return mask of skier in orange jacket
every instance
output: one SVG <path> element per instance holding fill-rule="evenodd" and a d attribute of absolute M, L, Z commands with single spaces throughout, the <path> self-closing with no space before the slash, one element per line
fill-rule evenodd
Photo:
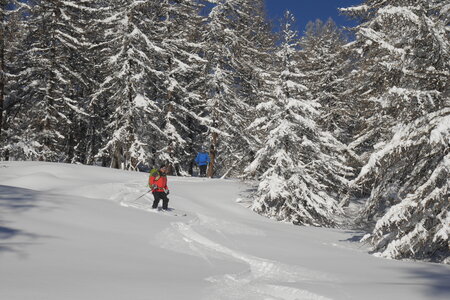
<path fill-rule="evenodd" d="M 153 209 L 157 209 L 160 200 L 162 200 L 163 202 L 162 210 L 168 210 L 168 204 L 169 200 L 167 196 L 169 194 L 169 190 L 167 185 L 166 166 L 162 165 L 158 170 L 151 170 L 149 180 L 149 185 L 152 191 L 154 197 L 154 201 L 152 207 Z"/>

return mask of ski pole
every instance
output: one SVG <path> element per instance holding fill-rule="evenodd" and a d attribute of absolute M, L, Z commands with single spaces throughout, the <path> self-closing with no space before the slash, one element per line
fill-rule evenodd
<path fill-rule="evenodd" d="M 149 191 L 148 191 L 139 197 L 134 200 L 135 201 L 136 201 L 143 197 L 151 191 L 150 189 Z"/>

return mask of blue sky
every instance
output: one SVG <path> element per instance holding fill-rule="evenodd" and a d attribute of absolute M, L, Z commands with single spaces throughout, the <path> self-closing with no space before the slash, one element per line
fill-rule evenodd
<path fill-rule="evenodd" d="M 317 19 L 321 19 L 325 22 L 330 16 L 338 25 L 345 26 L 354 26 L 355 22 L 342 15 L 340 15 L 336 8 L 343 7 L 347 7 L 357 5 L 363 2 L 363 0 L 265 0 L 269 17 L 277 21 L 281 18 L 286 10 L 291 11 L 296 18 L 298 25 L 298 31 L 303 32 L 308 21 L 313 21 Z"/>

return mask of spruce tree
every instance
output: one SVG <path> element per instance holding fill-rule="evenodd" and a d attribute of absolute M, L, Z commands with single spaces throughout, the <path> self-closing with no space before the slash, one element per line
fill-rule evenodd
<path fill-rule="evenodd" d="M 98 41 L 99 17 L 102 7 L 100 1 L 95 3 L 88 0 L 79 0 L 77 1 L 66 2 L 65 15 L 64 19 L 66 27 L 63 38 L 65 39 L 66 49 L 66 54 L 64 62 L 66 75 L 70 80 L 70 86 L 66 91 L 66 97 L 71 99 L 73 105 L 69 117 L 71 121 L 70 126 L 70 132 L 66 145 L 67 161 L 73 163 L 87 163 L 92 164 L 92 154 L 89 150 L 89 125 L 92 117 L 98 118 L 97 123 L 101 123 L 102 117 L 89 112 L 91 95 L 96 92 L 99 86 L 99 70 L 97 63 L 99 56 L 95 51 Z"/>
<path fill-rule="evenodd" d="M 219 0 L 211 11 L 208 18 L 205 38 L 206 50 L 205 56 L 208 61 L 206 72 L 206 79 L 204 95 L 208 100 L 205 108 L 206 116 L 209 120 L 206 138 L 210 140 L 210 154 L 212 161 L 208 170 L 208 176 L 212 176 L 215 172 L 228 174 L 231 169 L 245 164 L 249 160 L 247 149 L 251 148 L 251 141 L 245 129 L 251 122 L 254 114 L 254 107 L 258 102 L 258 86 L 262 81 L 263 65 L 269 54 L 271 37 L 268 24 L 264 17 L 264 1 L 234 0 Z"/>
<path fill-rule="evenodd" d="M 6 72 L 6 66 L 5 57 L 6 53 L 5 46 L 6 31 L 7 21 L 7 11 L 6 7 L 8 3 L 6 0 L 2 0 L 0 3 L 0 62 L 0 139 L 2 135 L 3 122 L 5 90 Z"/>
<path fill-rule="evenodd" d="M 449 173 L 448 154 L 450 133 L 448 129 L 449 97 L 449 42 L 445 28 L 448 23 L 448 10 L 442 1 L 399 1 L 390 2 L 366 1 L 364 5 L 345 9 L 350 14 L 358 16 L 364 21 L 358 28 L 355 50 L 362 55 L 359 71 L 354 73 L 355 88 L 361 104 L 365 103 L 370 109 L 361 115 L 366 118 L 361 134 L 355 137 L 360 146 L 364 141 L 363 154 L 371 156 L 353 183 L 355 189 L 370 194 L 360 221 L 373 226 L 373 232 L 370 238 L 376 252 L 383 256 L 393 258 L 426 258 L 442 261 L 449 257 L 448 237 L 449 231 Z"/>
<path fill-rule="evenodd" d="M 282 28 L 282 40 L 276 55 L 279 60 L 279 67 L 273 75 L 273 87 L 274 93 L 269 100 L 258 105 L 258 110 L 261 115 L 251 127 L 259 131 L 268 132 L 262 147 L 256 154 L 255 160 L 246 169 L 247 177 L 255 177 L 260 180 L 253 206 L 254 210 L 267 216 L 297 224 L 321 226 L 332 226 L 336 224 L 337 216 L 342 213 L 332 192 L 332 186 L 337 178 L 340 170 L 343 166 L 329 151 L 335 141 L 330 134 L 323 132 L 314 120 L 319 114 L 320 105 L 311 99 L 306 86 L 301 82 L 305 81 L 299 62 L 299 40 L 297 31 L 293 30 L 294 17 L 287 11 Z M 345 184 L 345 180 L 338 178 L 340 184 Z"/>
<path fill-rule="evenodd" d="M 164 17 L 158 23 L 164 37 L 161 41 L 163 52 L 162 58 L 163 78 L 159 96 L 163 100 L 162 113 L 162 129 L 167 137 L 160 145 L 160 160 L 168 164 L 170 173 L 186 175 L 192 166 L 191 162 L 196 150 L 196 136 L 200 134 L 199 127 L 203 121 L 200 109 L 203 105 L 204 99 L 200 89 L 204 83 L 204 69 L 206 61 L 201 55 L 203 46 L 201 42 L 204 28 L 204 17 L 200 16 L 199 11 L 203 6 L 194 0 L 184 0 L 182 1 L 161 1 L 162 9 Z"/>
<path fill-rule="evenodd" d="M 17 19 L 16 16 L 19 9 L 18 3 L 11 1 L 1 0 L 0 5 L 0 82 L 0 158 L 8 158 L 9 146 L 7 143 L 7 133 L 3 130 L 7 128 L 8 111 L 7 107 L 12 107 L 12 98 L 7 96 L 8 80 L 11 80 L 13 70 L 11 70 L 12 66 L 12 58 L 15 46 L 20 37 L 21 28 Z"/>
<path fill-rule="evenodd" d="M 102 51 L 103 59 L 101 67 L 104 76 L 100 88 L 93 96 L 91 101 L 97 107 L 102 107 L 102 102 L 106 101 L 109 114 L 108 122 L 103 140 L 104 144 L 96 157 L 107 159 L 113 168 L 136 170 L 140 164 L 147 165 L 152 159 L 152 155 L 157 149 L 147 147 L 166 137 L 160 125 L 158 116 L 162 110 L 162 100 L 156 98 L 163 85 L 162 81 L 164 77 L 162 64 L 163 50 L 157 42 L 163 39 L 161 29 L 155 26 L 163 16 L 160 2 L 152 0 L 143 1 L 125 0 L 114 0 L 107 4 L 109 9 L 105 10 L 104 23 L 104 35 L 102 39 Z"/>
<path fill-rule="evenodd" d="M 74 98 L 73 89 L 80 77 L 69 65 L 69 61 L 75 56 L 79 41 L 77 38 L 78 32 L 70 21 L 69 12 L 72 8 L 71 1 L 30 1 L 25 7 L 30 10 L 22 15 L 27 14 L 26 25 L 27 36 L 22 40 L 16 59 L 17 75 L 12 87 L 15 91 L 15 95 L 20 101 L 20 108 L 12 121 L 10 136 L 10 144 L 14 157 L 18 159 L 34 159 L 54 161 L 69 161 L 70 149 L 68 142 L 70 138 L 70 126 L 80 110 L 78 103 Z"/>
<path fill-rule="evenodd" d="M 346 143 L 350 141 L 349 129 L 352 125 L 351 104 L 346 98 L 344 94 L 347 89 L 347 85 L 343 79 L 352 69 L 353 60 L 344 46 L 348 41 L 342 30 L 335 23 L 331 18 L 324 23 L 320 20 L 308 23 L 305 32 L 300 41 L 301 50 L 302 70 L 305 75 L 306 84 L 314 100 L 321 104 L 322 108 L 322 112 L 319 123 L 324 127 L 322 128 L 334 134 L 340 141 Z"/>

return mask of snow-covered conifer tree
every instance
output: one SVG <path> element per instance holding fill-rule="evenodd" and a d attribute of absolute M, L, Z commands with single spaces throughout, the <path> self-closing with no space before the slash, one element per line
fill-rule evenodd
<path fill-rule="evenodd" d="M 285 22 L 282 27 L 282 42 L 276 54 L 279 60 L 279 68 L 274 76 L 273 87 L 274 93 L 271 99 L 257 106 L 261 116 L 252 124 L 251 128 L 267 133 L 262 147 L 256 154 L 255 160 L 246 168 L 247 177 L 257 177 L 260 181 L 253 205 L 254 210 L 270 217 L 299 224 L 322 226 L 331 226 L 336 224 L 336 218 L 341 212 L 332 192 L 332 187 L 337 180 L 343 185 L 346 181 L 339 177 L 339 172 L 343 167 L 339 160 L 329 154 L 328 149 L 334 146 L 335 140 L 328 134 L 321 131 L 319 125 L 313 120 L 318 117 L 320 104 L 312 100 L 307 92 L 307 88 L 302 83 L 304 76 L 300 69 L 297 31 L 293 30 L 294 18 L 288 11 L 285 17 Z"/>
<path fill-rule="evenodd" d="M 162 29 L 155 26 L 163 16 L 160 2 L 153 0 L 140 1 L 130 0 L 115 0 L 108 3 L 110 9 L 104 11 L 108 14 L 104 18 L 104 33 L 102 49 L 104 60 L 102 67 L 104 78 L 99 89 L 92 99 L 92 103 L 96 103 L 96 107 L 101 107 L 101 99 L 107 99 L 107 108 L 110 112 L 103 148 L 99 152 L 98 157 L 105 157 L 109 159 L 111 167 L 127 169 L 136 169 L 140 163 L 148 164 L 156 157 L 152 157 L 158 148 L 157 143 L 166 138 L 159 122 L 163 100 L 154 97 L 161 94 L 162 82 L 164 78 L 162 60 L 164 51 L 156 41 L 164 39 L 161 33 Z"/>
<path fill-rule="evenodd" d="M 2 129 L 6 127 L 6 111 L 7 103 L 6 98 L 7 80 L 10 76 L 7 66 L 14 48 L 15 41 L 17 41 L 20 32 L 18 23 L 14 16 L 19 9 L 18 5 L 15 1 L 9 0 L 11 1 L 2 0 L 0 3 L 0 140 L 3 141 L 0 151 L 0 157 L 2 157 L 2 151 L 5 151 L 6 146 L 4 142 L 6 141 L 6 133 L 2 132 Z M 16 30 L 15 34 L 12 33 Z"/>
<path fill-rule="evenodd" d="M 191 162 L 196 150 L 195 144 L 196 137 L 199 133 L 199 124 L 204 122 L 199 109 L 204 101 L 201 92 L 204 81 L 204 68 L 207 61 L 200 56 L 203 46 L 201 42 L 204 23 L 204 17 L 200 16 L 199 12 L 202 7 L 196 0 L 170 1 L 161 1 L 163 17 L 160 19 L 159 26 L 164 37 L 161 41 L 161 47 L 163 51 L 162 58 L 163 78 L 159 96 L 163 101 L 163 130 L 166 136 L 166 141 L 159 150 L 161 160 L 166 162 L 171 167 L 169 173 L 184 174 L 192 167 Z"/>
<path fill-rule="evenodd" d="M 445 27 L 448 23 L 449 7 L 442 2 L 429 0 L 423 1 L 399 1 L 366 1 L 363 5 L 346 9 L 348 13 L 362 17 L 366 21 L 357 27 L 357 40 L 354 45 L 362 56 L 359 71 L 355 76 L 362 79 L 357 85 L 362 103 L 371 104 L 369 113 L 378 119 L 371 118 L 368 114 L 361 115 L 367 118 L 364 129 L 356 141 L 375 146 L 374 152 L 353 183 L 355 188 L 371 193 L 362 214 L 361 222 L 376 222 L 371 238 L 375 251 L 386 257 L 395 258 L 426 258 L 441 261 L 447 259 L 450 253 L 448 241 L 449 231 L 449 157 L 450 137 L 449 124 L 450 92 L 448 83 L 450 64 L 448 34 Z"/>
<path fill-rule="evenodd" d="M 101 85 L 109 74 L 110 66 L 107 62 L 111 52 L 107 49 L 112 45 L 109 42 L 110 35 L 105 34 L 107 30 L 111 30 L 114 19 L 110 19 L 110 1 L 94 1 L 83 0 L 84 32 L 87 48 L 82 48 L 86 56 L 81 67 L 88 75 L 88 83 L 87 89 L 82 89 L 87 96 L 82 96 L 83 107 L 87 115 L 80 126 L 78 133 L 82 133 L 83 137 L 75 147 L 75 151 L 74 160 L 82 161 L 87 164 L 100 164 L 105 167 L 111 164 L 110 158 L 102 155 L 100 161 L 98 155 L 100 151 L 104 146 L 108 137 L 108 131 L 107 126 L 111 113 L 111 103 L 109 98 L 103 95 L 99 96 L 103 90 Z"/>
<path fill-rule="evenodd" d="M 77 48 L 80 41 L 76 38 L 80 33 L 70 20 L 69 11 L 73 4 L 69 1 L 29 1 L 27 5 L 21 4 L 29 9 L 26 21 L 27 36 L 23 39 L 15 61 L 20 62 L 16 67 L 18 72 L 12 87 L 15 91 L 15 95 L 20 101 L 20 108 L 12 121 L 9 142 L 11 153 L 16 159 L 34 159 L 56 161 L 70 161 L 70 147 L 69 142 L 70 126 L 74 119 L 81 111 L 77 102 L 74 98 L 74 92 L 73 88 L 81 77 L 70 65 L 69 61 L 78 55 Z"/>
<path fill-rule="evenodd" d="M 15 48 L 23 33 L 23 27 L 17 17 L 20 6 L 16 1 L 6 1 L 2 0 L 0 3 L 0 81 L 0 159 L 9 159 L 9 129 L 8 131 L 9 116 L 14 103 L 13 98 L 8 90 L 9 82 L 11 79 L 13 71 L 14 73 L 12 62 L 15 55 Z"/>
<path fill-rule="evenodd" d="M 64 42 L 66 50 L 66 54 L 63 61 L 65 74 L 70 80 L 70 86 L 67 87 L 65 96 L 70 99 L 74 105 L 69 115 L 71 121 L 70 126 L 70 133 L 66 144 L 68 157 L 68 161 L 92 164 L 92 154 L 89 150 L 90 146 L 90 136 L 89 125 L 93 117 L 97 119 L 101 116 L 93 114 L 89 111 L 91 95 L 96 92 L 99 86 L 99 69 L 97 66 L 97 62 L 100 57 L 96 51 L 97 40 L 99 25 L 102 6 L 100 1 L 94 3 L 89 0 L 80 0 L 76 1 L 65 1 L 64 18 L 65 26 L 61 38 Z"/>
<path fill-rule="evenodd" d="M 396 133 L 391 140 L 372 155 L 368 163 L 354 182 L 359 185 L 363 184 L 365 180 L 376 178 L 369 200 L 363 212 L 364 217 L 369 220 L 376 219 L 376 224 L 370 237 L 370 241 L 374 244 L 374 251 L 387 258 L 402 258 L 431 259 L 435 261 L 449 261 L 450 255 L 449 243 L 450 229 L 450 102 L 446 108 L 419 118 L 414 121 L 396 128 Z"/>
<path fill-rule="evenodd" d="M 231 168 L 244 164 L 249 151 L 251 142 L 245 128 L 250 124 L 253 117 L 254 106 L 260 101 L 258 97 L 260 85 L 263 81 L 262 74 L 268 57 L 272 40 L 269 27 L 264 15 L 264 1 L 234 0 L 219 0 L 209 15 L 205 40 L 206 46 L 206 57 L 208 61 L 205 96 L 208 100 L 206 107 L 207 116 L 210 120 L 208 134 L 212 162 L 208 171 L 208 176 L 212 176 L 216 169 L 228 173 Z"/>
<path fill-rule="evenodd" d="M 2 0 L 0 3 L 0 62 L 0 138 L 1 140 L 2 133 L 3 123 L 5 90 L 6 72 L 5 68 L 6 64 L 5 59 L 6 52 L 5 48 L 5 44 L 7 20 L 7 6 L 8 2 Z"/>
<path fill-rule="evenodd" d="M 343 142 L 349 142 L 348 129 L 352 123 L 351 117 L 349 113 L 351 110 L 351 105 L 344 94 L 347 87 L 343 79 L 345 75 L 351 71 L 352 62 L 344 46 L 348 41 L 342 31 L 331 18 L 325 24 L 320 19 L 307 24 L 305 33 L 300 42 L 301 49 L 300 53 L 302 62 L 302 70 L 305 75 L 305 84 L 308 88 L 314 100 L 322 105 L 322 112 L 320 118 L 320 122 L 325 130 L 333 132 L 333 135 Z"/>

